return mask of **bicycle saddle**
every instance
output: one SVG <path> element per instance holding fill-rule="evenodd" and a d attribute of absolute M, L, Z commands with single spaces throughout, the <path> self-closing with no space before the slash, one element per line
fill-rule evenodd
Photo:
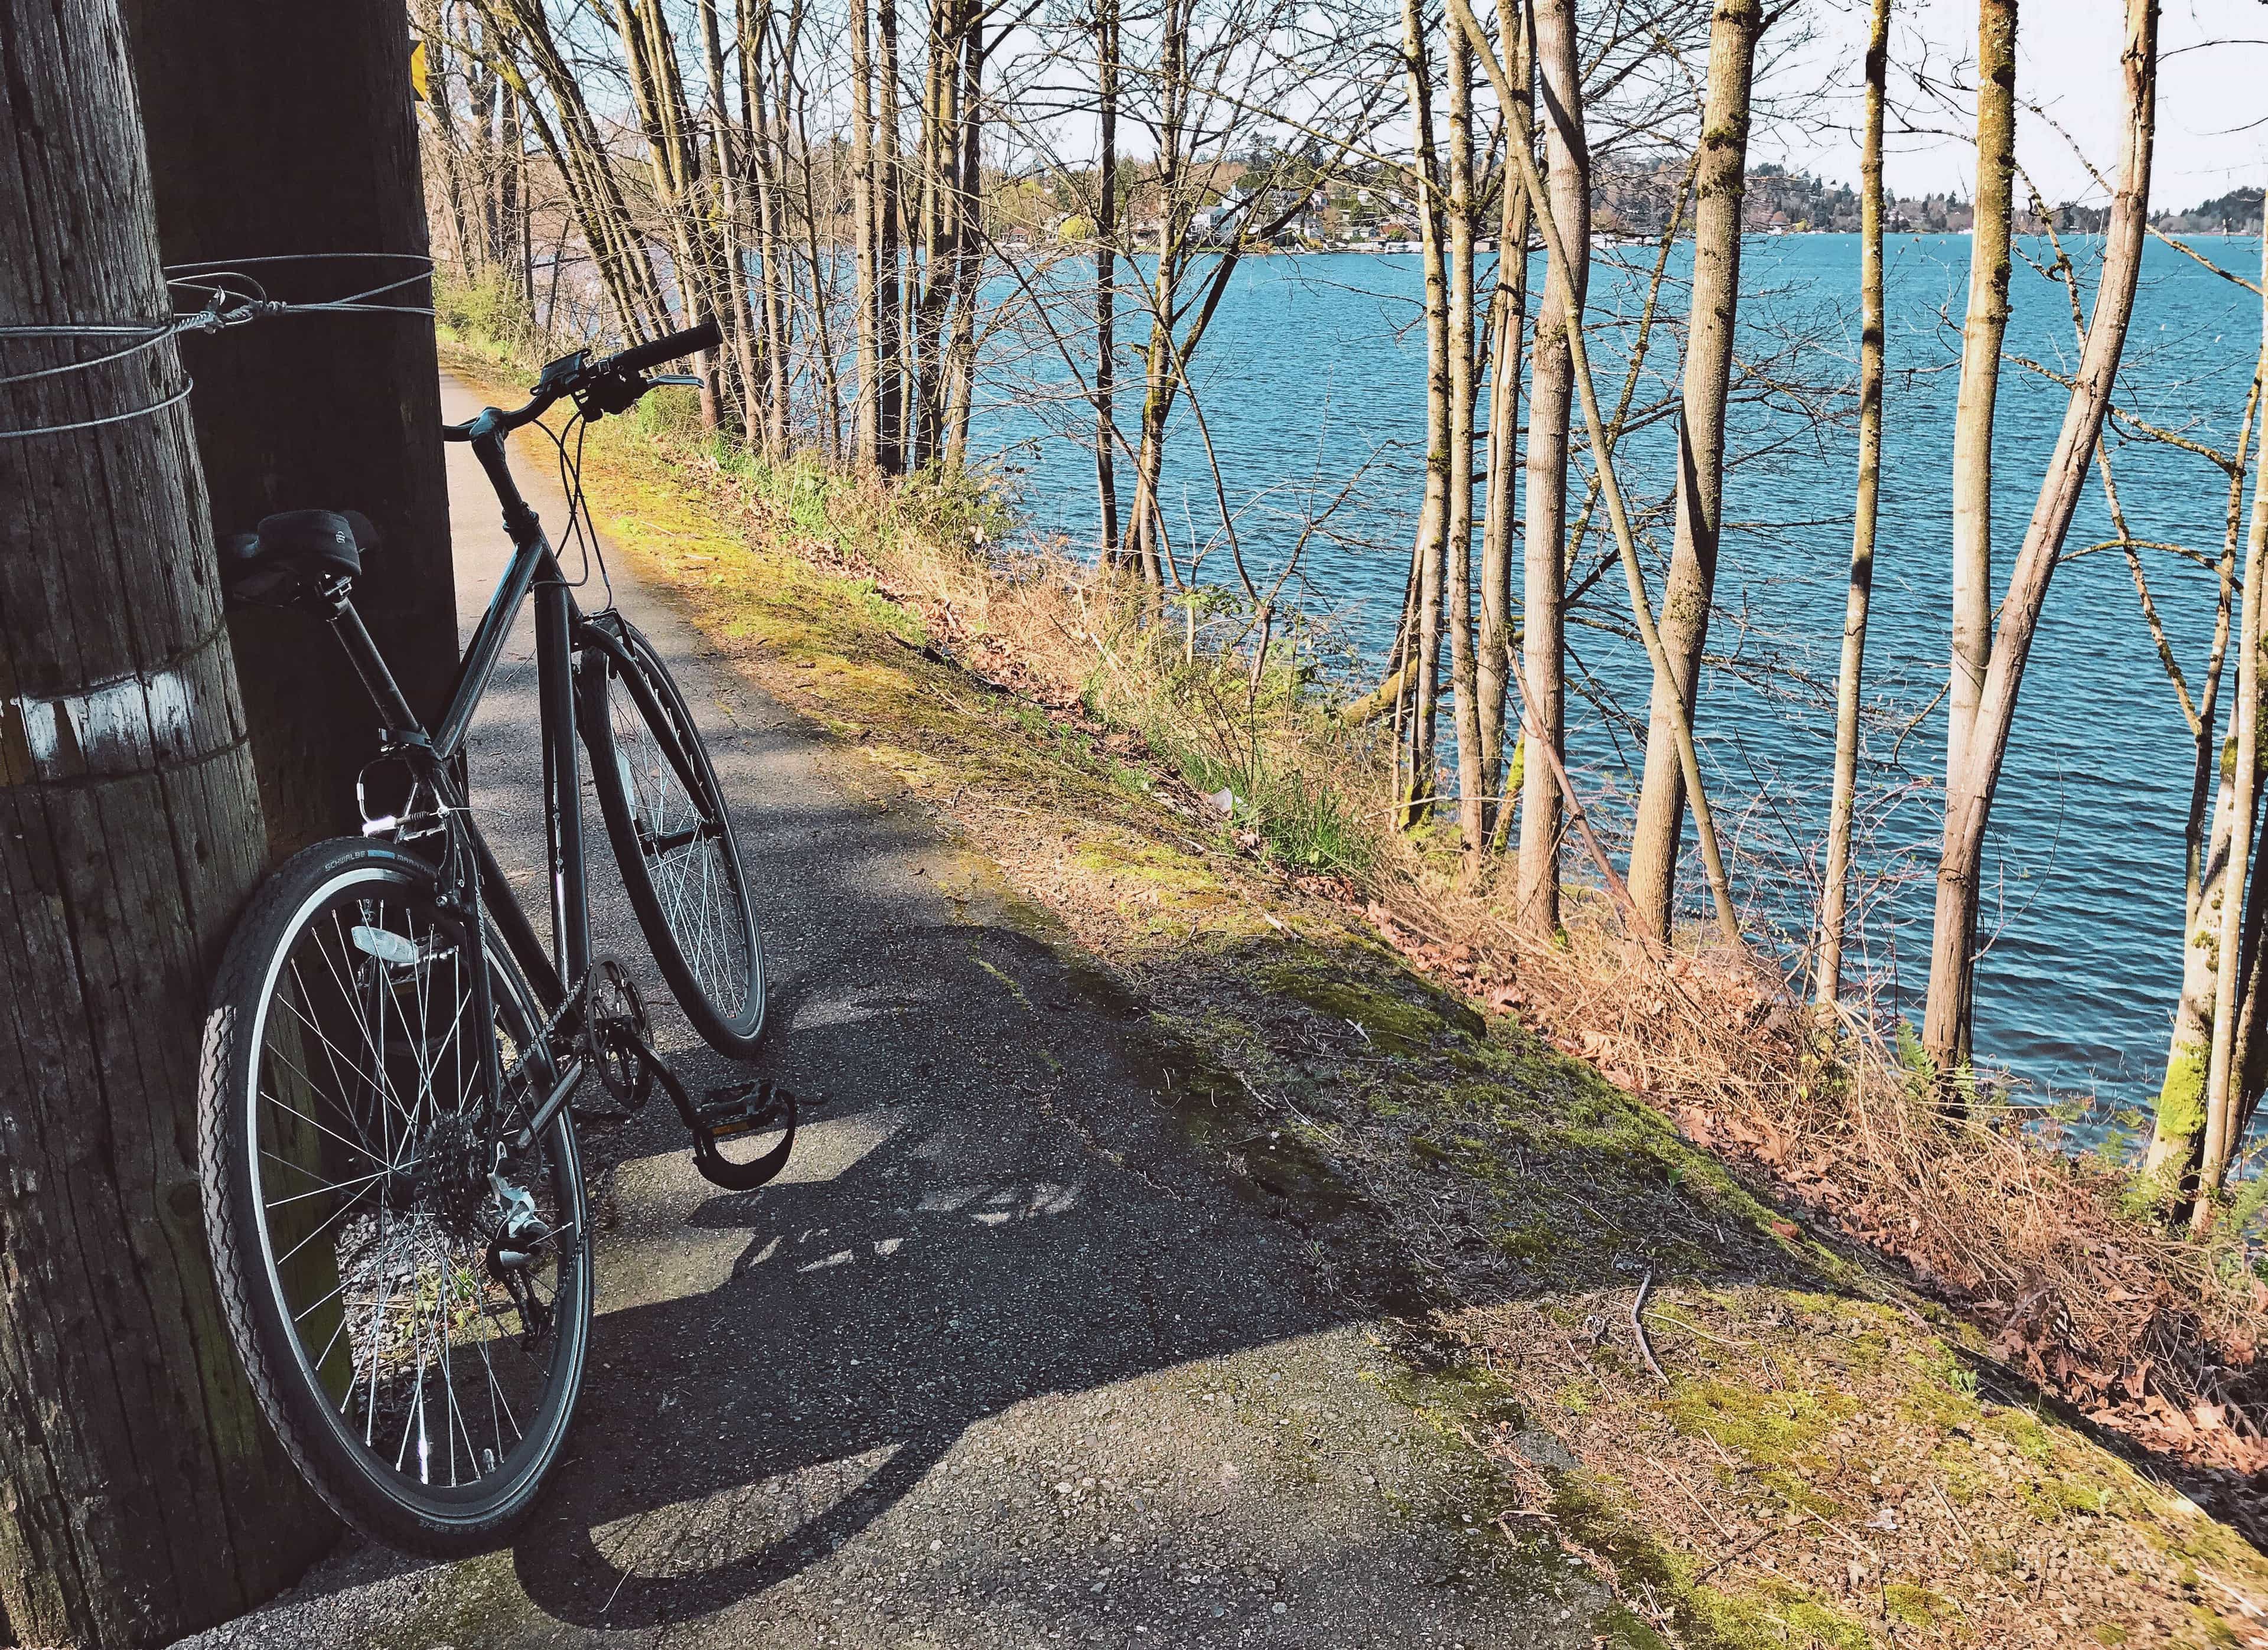
<path fill-rule="evenodd" d="M 254 531 L 219 534 L 217 548 L 225 593 L 232 600 L 261 605 L 286 605 L 310 586 L 337 578 L 353 578 L 361 573 L 363 552 L 379 548 L 379 534 L 370 519 L 357 512 L 306 509 L 275 513 L 263 518 Z"/>

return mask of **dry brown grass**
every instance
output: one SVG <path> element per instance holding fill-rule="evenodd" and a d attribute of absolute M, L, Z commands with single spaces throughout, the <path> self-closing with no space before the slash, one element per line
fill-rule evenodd
<path fill-rule="evenodd" d="M 1920 1283 L 1986 1330 L 1994 1356 L 2099 1424 L 2220 1478 L 2224 1501 L 2256 1531 L 2268 1531 L 2248 1478 L 2268 1466 L 2268 1388 L 2258 1365 L 2268 1296 L 2233 1241 L 2201 1243 L 2127 1209 L 2128 1175 L 2064 1149 L 2038 1111 L 2003 1106 L 1953 1120 L 1872 1028 L 1847 1026 L 1830 1043 L 1780 988 L 1714 949 L 1663 958 L 1605 933 L 1587 910 L 1562 945 L 1541 945 L 1511 929 L 1491 901 L 1415 871 L 1407 875 L 1398 902 L 1373 904 L 1382 929 L 1421 968 L 1471 983 L 1487 1000 L 1518 1009 L 1561 1046 L 1669 1116 L 1696 1145 L 1756 1170 L 1821 1217 L 1822 1226 L 1902 1263 Z"/>

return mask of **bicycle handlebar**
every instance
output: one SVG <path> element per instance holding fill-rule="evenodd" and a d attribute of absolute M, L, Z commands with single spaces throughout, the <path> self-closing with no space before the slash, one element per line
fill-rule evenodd
<path fill-rule="evenodd" d="M 612 358 L 611 370 L 622 372 L 636 372 L 699 351 L 717 350 L 722 343 L 721 328 L 715 318 L 704 318 L 693 327 L 623 350 Z"/>
<path fill-rule="evenodd" d="M 594 419 L 607 410 L 622 411 L 650 387 L 637 377 L 645 369 L 697 351 L 715 350 L 722 343 L 721 329 L 714 318 L 705 318 L 693 326 L 585 364 L 578 353 L 546 365 L 529 401 L 514 411 L 490 408 L 465 424 L 443 425 L 442 435 L 446 441 L 469 441 L 491 433 L 507 432 L 534 422 L 561 398 L 593 394 L 585 412 Z"/>

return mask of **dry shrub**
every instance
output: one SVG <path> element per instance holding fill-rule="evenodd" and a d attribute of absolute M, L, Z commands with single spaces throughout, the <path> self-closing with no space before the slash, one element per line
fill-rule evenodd
<path fill-rule="evenodd" d="M 1822 1038 L 1783 985 L 1714 947 L 1663 958 L 1602 930 L 1603 902 L 1582 901 L 1564 944 L 1542 944 L 1508 924 L 1498 903 L 1404 862 L 1403 888 L 1373 914 L 1408 957 L 1440 976 L 1484 979 L 1486 1000 L 1522 1013 L 1559 1046 L 1671 1116 L 1696 1145 L 1758 1170 L 1837 1231 L 1904 1263 L 1920 1283 L 1984 1330 L 1993 1356 L 2096 1422 L 2147 1447 L 2225 1476 L 2225 1500 L 2250 1499 L 2240 1479 L 2268 1467 L 2268 1386 L 2257 1356 L 2268 1322 L 2268 1293 L 2232 1241 L 2200 1242 L 2127 1210 L 2128 1175 L 2061 1148 L 2037 1109 L 1982 1102 L 1963 1117 L 1948 1116 L 1912 1065 L 1862 1020 Z"/>

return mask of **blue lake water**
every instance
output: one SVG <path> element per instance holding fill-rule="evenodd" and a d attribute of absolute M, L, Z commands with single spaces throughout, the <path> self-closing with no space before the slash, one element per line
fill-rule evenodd
<path fill-rule="evenodd" d="M 2177 989 L 2191 740 L 2120 554 L 2076 555 L 2058 571 L 2026 680 L 1992 826 L 1977 1013 L 1980 1054 L 2034 1083 L 2122 1107 L 2154 1093 Z M 1698 727 L 1718 810 L 1748 866 L 1742 896 L 1759 920 L 1800 926 L 1827 792 L 1857 447 L 1846 394 L 1856 371 L 1856 236 L 1753 238 L 1745 247 L 1741 356 L 1786 388 L 1757 387 L 1733 410 L 1724 541 Z M 1359 470 L 1357 486 L 1304 555 L 1293 586 L 1314 611 L 1335 615 L 1355 671 L 1383 652 L 1397 615 L 1422 473 L 1424 349 L 1418 258 L 1348 254 L 1251 259 L 1242 266 L 1191 372 L 1254 577 L 1278 571 L 1305 516 L 1324 510 Z M 1966 236 L 1903 239 L 1890 243 L 1882 510 L 1867 660 L 1868 695 L 1879 713 L 1867 734 L 1861 873 L 1874 888 L 1858 957 L 1885 987 L 1884 1007 L 1917 1015 L 1926 976 L 1940 777 L 1948 614 L 1949 464 L 1969 247 Z M 2121 407 L 2223 450 L 2233 447 L 2261 335 L 2258 298 L 2153 242 L 2122 375 Z M 998 341 L 976 446 L 999 453 L 1034 531 L 1091 547 L 1095 535 L 1093 459 L 1062 433 L 1082 419 L 1051 346 Z M 1570 704 L 1572 765 L 1605 820 L 1624 817 L 1637 781 L 1647 674 L 1619 572 L 1609 570 L 1571 616 L 1570 645 L 1590 692 Z M 2223 473 L 2196 455 L 2120 440 L 2110 457 L 2132 534 L 2219 555 L 2228 493 Z M 2004 588 L 2067 401 L 2062 387 L 2011 362 L 2004 369 L 1995 450 L 1995 586 Z M 1185 411 L 1171 434 L 1165 497 L 1170 526 L 1208 582 L 1234 579 L 1199 433 Z M 1602 249 L 1591 295 L 1594 362 L 1611 405 L 1654 254 Z M 2202 677 L 2213 623 L 2213 574 L 2164 552 L 2146 552 L 2144 569 L 2192 690 Z M 2078 347 L 2064 287 L 2019 264 L 2007 350 L 2066 371 Z M 1636 507 L 1653 511 L 1665 560 L 1671 428 L 1667 423 L 1630 437 L 1617 465 Z M 1675 387 L 1679 339 L 1659 330 L 1635 399 L 1641 407 Z M 2111 536 L 2099 479 L 2092 476 L 2067 554 Z M 2258 239 L 2207 238 L 2198 244 L 2226 268 L 2257 275 Z M 2099 240 L 2068 239 L 2090 298 Z M 1697 917 L 1706 895 L 1690 851 L 1681 892 Z M 1577 576 L 1609 549 L 1602 513 Z M 1681 247 L 1664 306 L 1683 313 Z M 1079 299 L 1066 292 L 1057 324 L 1073 334 Z M 1803 400 L 1843 416 L 1825 425 L 1804 416 Z"/>

